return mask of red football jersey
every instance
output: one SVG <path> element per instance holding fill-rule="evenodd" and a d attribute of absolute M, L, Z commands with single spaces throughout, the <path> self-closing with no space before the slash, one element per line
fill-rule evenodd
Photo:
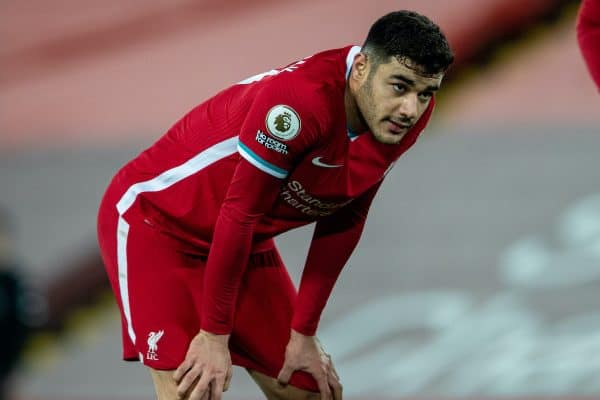
<path fill-rule="evenodd" d="M 583 0 L 578 16 L 577 27 L 577 32 L 578 40 L 581 50 L 590 72 L 598 88 L 600 89 L 600 0 Z"/>
<path fill-rule="evenodd" d="M 344 102 L 346 82 L 353 60 L 361 48 L 351 46 L 320 53 L 284 67 L 249 78 L 232 86 L 196 107 L 175 124 L 163 137 L 120 170 L 111 186 L 117 193 L 121 232 L 126 235 L 128 224 L 146 223 L 177 239 L 185 252 L 209 255 L 205 287 L 207 300 L 202 315 L 202 328 L 217 333 L 227 333 L 230 329 L 232 310 L 241 273 L 238 265 L 250 253 L 273 246 L 272 238 L 290 229 L 335 215 L 342 215 L 341 210 L 353 211 L 339 221 L 331 220 L 332 225 L 356 219 L 356 228 L 347 227 L 348 234 L 329 243 L 325 239 L 310 252 L 299 293 L 299 305 L 293 326 L 308 335 L 315 331 L 318 318 L 338 274 L 358 240 L 369 205 L 383 178 L 401 154 L 412 146 L 430 118 L 434 103 L 433 99 L 421 118 L 396 146 L 379 143 L 369 132 L 356 135 L 347 130 Z M 256 221 L 241 222 L 252 209 L 260 209 L 260 204 L 244 207 L 244 200 L 261 202 L 261 195 L 268 207 Z M 317 226 L 316 238 L 338 233 L 323 222 L 321 229 Z M 324 287 L 311 287 L 310 281 L 330 282 Z M 269 193 L 243 194 L 259 190 L 252 187 L 252 182 Z M 277 182 L 275 186 L 266 181 L 266 177 Z M 245 182 L 245 188 L 240 190 L 240 180 Z M 332 259 L 323 260 L 321 252 Z M 303 308 L 302 301 L 312 304 Z M 308 268 L 311 261 L 318 266 Z"/>
<path fill-rule="evenodd" d="M 380 181 L 399 156 L 413 144 L 429 118 L 430 109 L 397 146 L 378 143 L 369 133 L 354 136 L 347 131 L 344 107 L 344 89 L 350 65 L 359 47 L 347 47 L 323 52 L 283 68 L 255 76 L 230 87 L 195 108 L 174 125 L 162 138 L 123 168 L 117 175 L 122 187 L 130 186 L 117 207 L 128 220 L 139 218 L 156 225 L 190 245 L 190 250 L 207 255 L 219 210 L 236 164 L 241 156 L 258 168 L 282 180 L 280 196 L 273 207 L 254 230 L 257 243 L 293 228 L 307 224 L 340 208 Z"/>

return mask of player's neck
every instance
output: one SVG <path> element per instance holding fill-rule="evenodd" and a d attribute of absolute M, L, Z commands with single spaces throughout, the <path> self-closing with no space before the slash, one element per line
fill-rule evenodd
<path fill-rule="evenodd" d="M 358 134 L 362 133 L 368 130 L 367 124 L 362 117 L 355 98 L 354 94 L 353 94 L 349 84 L 347 83 L 345 88 L 344 99 L 347 129 L 351 132 Z"/>

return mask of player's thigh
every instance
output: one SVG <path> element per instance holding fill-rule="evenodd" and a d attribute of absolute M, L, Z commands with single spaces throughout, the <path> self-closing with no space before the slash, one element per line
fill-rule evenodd
<path fill-rule="evenodd" d="M 178 399 L 177 392 L 177 385 L 173 377 L 174 370 L 157 370 L 149 368 L 158 400 L 171 400 Z"/>
<path fill-rule="evenodd" d="M 195 389 L 195 384 L 190 387 L 184 397 L 178 397 L 177 390 L 178 385 L 173 377 L 175 370 L 159 370 L 148 368 L 151 375 L 158 400 L 184 400 L 189 398 L 189 394 Z M 228 387 L 223 388 L 223 392 L 227 392 Z"/>
<path fill-rule="evenodd" d="M 125 238 L 127 242 L 123 246 L 126 250 L 126 260 L 119 265 L 120 287 L 119 294 L 123 308 L 127 331 L 139 358 L 146 366 L 160 370 L 176 369 L 184 359 L 190 342 L 200 329 L 200 321 L 199 314 L 201 295 L 197 289 L 202 287 L 204 264 L 202 260 L 190 258 L 181 252 L 173 241 L 153 228 L 142 224 L 131 225 Z"/>
<path fill-rule="evenodd" d="M 304 390 L 291 385 L 284 386 L 280 385 L 276 379 L 272 377 L 250 369 L 247 369 L 248 373 L 261 389 L 268 399 L 269 400 L 320 400 L 320 394 L 316 392 Z"/>

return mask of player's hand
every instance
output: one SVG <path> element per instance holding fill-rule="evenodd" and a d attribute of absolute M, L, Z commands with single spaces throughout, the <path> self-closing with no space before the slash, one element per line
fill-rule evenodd
<path fill-rule="evenodd" d="M 215 335 L 201 330 L 199 334 L 191 341 L 184 362 L 178 367 L 173 376 L 178 385 L 177 394 L 180 399 L 199 400 L 204 399 L 221 400 L 222 392 L 228 389 L 232 373 L 232 364 L 228 344 L 229 335 Z"/>
<path fill-rule="evenodd" d="M 339 377 L 334 367 L 330 356 L 325 352 L 317 338 L 314 336 L 306 336 L 292 330 L 290 339 L 286 349 L 284 365 L 278 376 L 279 383 L 283 385 L 287 385 L 293 372 L 296 371 L 304 371 L 310 373 L 317 382 L 321 396 L 321 400 L 342 400 L 342 386 L 340 382 Z"/>

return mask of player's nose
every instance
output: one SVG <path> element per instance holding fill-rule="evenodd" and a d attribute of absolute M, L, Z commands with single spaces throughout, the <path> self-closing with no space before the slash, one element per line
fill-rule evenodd
<path fill-rule="evenodd" d="M 418 112 L 417 108 L 418 100 L 416 93 L 410 93 L 398 99 L 399 101 L 396 112 L 396 115 L 403 120 L 411 121 L 411 122 L 415 120 Z"/>

